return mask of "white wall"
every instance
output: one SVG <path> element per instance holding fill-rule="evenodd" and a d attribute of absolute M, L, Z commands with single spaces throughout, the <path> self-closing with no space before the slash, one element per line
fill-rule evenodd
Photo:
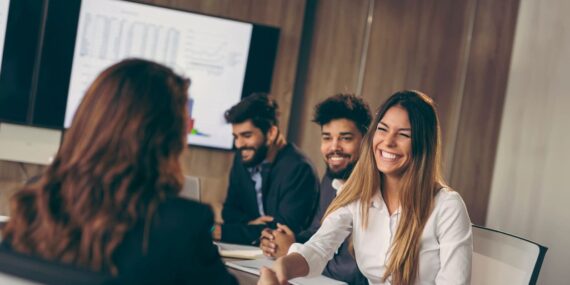
<path fill-rule="evenodd" d="M 528 238 L 549 247 L 538 284 L 570 284 L 570 274 L 570 176 L 570 16 L 570 0 L 521 0 L 502 124 L 500 134 L 487 219 L 487 226 L 505 231 Z"/>

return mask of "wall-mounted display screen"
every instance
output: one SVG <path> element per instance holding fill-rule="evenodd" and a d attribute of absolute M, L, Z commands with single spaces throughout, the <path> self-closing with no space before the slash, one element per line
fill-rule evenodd
<path fill-rule="evenodd" d="M 5 38 L 7 23 L 7 22 L 10 0 L 0 0 L 0 72 L 2 71 L 1 69 L 1 65 L 2 61 Z"/>
<path fill-rule="evenodd" d="M 237 21 L 126 1 L 108 0 L 83 0 L 80 7 L 64 122 L 66 128 L 70 126 L 76 109 L 89 85 L 103 69 L 123 59 L 134 57 L 149 59 L 167 65 L 179 73 L 191 78 L 192 82 L 189 92 L 192 99 L 191 110 L 194 121 L 194 129 L 187 139 L 191 144 L 224 149 L 231 149 L 233 141 L 230 126 L 224 122 L 223 113 L 242 98 L 252 39 L 254 24 Z M 273 61 L 266 63 L 273 67 Z"/>

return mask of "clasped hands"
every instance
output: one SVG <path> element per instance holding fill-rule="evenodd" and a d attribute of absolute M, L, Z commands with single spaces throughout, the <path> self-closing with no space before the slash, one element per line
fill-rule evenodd
<path fill-rule="evenodd" d="M 295 242 L 295 236 L 291 229 L 285 225 L 277 223 L 277 229 L 271 229 L 267 228 L 262 231 L 260 239 L 260 248 L 265 256 L 276 258 L 286 255 L 288 251 L 290 246 Z"/>
<path fill-rule="evenodd" d="M 262 231 L 260 239 L 260 247 L 264 255 L 273 258 L 277 258 L 286 255 L 290 247 L 295 241 L 295 236 L 291 229 L 284 225 L 277 223 L 277 229 L 271 229 L 267 228 Z M 261 269 L 258 285 L 280 285 L 289 284 L 286 280 L 283 268 L 278 260 L 275 264 L 273 270 L 265 267 Z"/>

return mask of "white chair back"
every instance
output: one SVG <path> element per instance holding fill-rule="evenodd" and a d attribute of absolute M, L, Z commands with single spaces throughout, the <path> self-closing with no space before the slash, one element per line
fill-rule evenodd
<path fill-rule="evenodd" d="M 188 199 L 198 201 L 200 201 L 200 181 L 198 177 L 192 176 L 186 176 L 185 174 L 185 179 L 182 191 L 180 192 L 179 196 Z"/>
<path fill-rule="evenodd" d="M 13 285 L 39 285 L 43 283 L 38 283 L 17 277 L 1 272 L 0 273 L 0 284 Z"/>
<path fill-rule="evenodd" d="M 0 215 L 0 229 L 4 227 L 4 225 L 8 222 L 9 218 L 8 216 Z M 2 236 L 0 231 L 0 243 L 2 240 Z M 8 283 L 4 283 L 0 282 L 0 284 L 6 284 Z M 0 280 L 1 281 L 2 281 L 1 277 Z"/>
<path fill-rule="evenodd" d="M 473 285 L 482 285 L 507 284 L 511 285 L 524 284 L 536 284 L 538 277 L 547 248 L 531 241 L 512 235 L 498 231 L 479 226 L 473 225 L 473 244 L 472 281 Z"/>

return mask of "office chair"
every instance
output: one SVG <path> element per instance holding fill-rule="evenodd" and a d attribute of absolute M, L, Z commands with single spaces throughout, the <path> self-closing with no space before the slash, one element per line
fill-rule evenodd
<path fill-rule="evenodd" d="M 514 285 L 519 284 L 536 284 L 538 277 L 546 252 L 548 248 L 528 240 L 516 236 L 480 226 L 472 225 L 473 235 L 472 285 L 485 284 L 483 285 L 506 284 Z"/>
<path fill-rule="evenodd" d="M 199 202 L 200 200 L 200 182 L 198 177 L 184 175 L 185 179 L 183 187 L 179 195 L 181 197 Z"/>
<path fill-rule="evenodd" d="M 101 274 L 71 266 L 43 260 L 30 256 L 14 252 L 2 247 L 0 250 L 0 284 L 20 285 L 55 284 L 99 285 L 106 284 L 110 281 L 109 277 Z"/>

